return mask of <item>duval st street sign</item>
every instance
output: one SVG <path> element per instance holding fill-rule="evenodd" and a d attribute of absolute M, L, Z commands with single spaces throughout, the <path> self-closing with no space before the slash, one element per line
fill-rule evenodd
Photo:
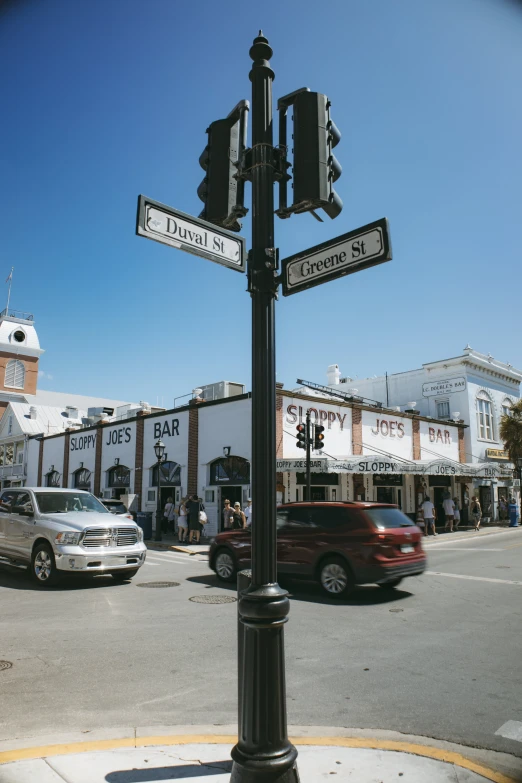
<path fill-rule="evenodd" d="M 200 219 L 140 195 L 138 199 L 136 234 L 202 257 L 241 272 L 245 272 L 245 240 L 238 235 Z"/>
<path fill-rule="evenodd" d="M 287 296 L 323 283 L 387 261 L 392 258 L 387 218 L 383 218 L 329 241 L 313 247 L 282 260 L 282 273 L 283 295 Z"/>

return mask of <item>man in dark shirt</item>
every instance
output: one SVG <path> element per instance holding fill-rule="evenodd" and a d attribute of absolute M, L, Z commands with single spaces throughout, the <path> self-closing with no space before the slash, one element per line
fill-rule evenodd
<path fill-rule="evenodd" d="M 190 535 L 189 543 L 194 543 L 199 544 L 202 525 L 200 523 L 199 515 L 203 507 L 198 497 L 194 493 L 186 504 L 188 516 Z"/>

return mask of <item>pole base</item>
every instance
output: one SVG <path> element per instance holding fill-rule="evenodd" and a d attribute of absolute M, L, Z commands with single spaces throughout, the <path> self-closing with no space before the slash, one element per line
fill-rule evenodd
<path fill-rule="evenodd" d="M 263 770 L 256 769 L 256 764 L 252 765 L 249 760 L 245 760 L 245 764 L 234 759 L 230 783 L 300 783 L 299 775 L 296 763 L 289 769 L 281 771 L 279 760 L 273 769 L 266 769 L 266 760 L 263 764 Z"/>

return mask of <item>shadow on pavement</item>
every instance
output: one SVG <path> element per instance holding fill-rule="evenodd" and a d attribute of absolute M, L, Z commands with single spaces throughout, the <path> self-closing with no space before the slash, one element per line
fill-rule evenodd
<path fill-rule="evenodd" d="M 225 772 L 230 772 L 232 768 L 232 761 L 218 761 L 211 764 L 198 765 L 193 764 L 145 769 L 138 769 L 115 771 L 110 773 L 105 776 L 106 783 L 154 783 L 157 781 L 170 781 L 178 779 L 202 777 L 213 775 L 220 775 Z"/>
<path fill-rule="evenodd" d="M 319 586 L 312 582 L 297 580 L 279 579 L 281 586 L 288 590 L 291 600 L 336 606 L 360 606 L 386 604 L 399 601 L 409 597 L 413 594 L 405 590 L 395 589 L 386 590 L 374 585 L 358 586 L 352 595 L 344 599 L 338 599 L 330 598 L 324 594 Z M 236 593 L 237 589 L 235 583 L 222 582 L 213 574 L 206 574 L 202 576 L 188 577 L 186 581 L 204 585 L 210 588 L 220 588 Z"/>
<path fill-rule="evenodd" d="M 28 571 L 25 567 L 18 567 L 0 563 L 0 589 L 5 588 L 25 591 L 44 592 L 58 592 L 91 589 L 89 590 L 107 587 L 126 586 L 131 587 L 131 581 L 118 582 L 108 575 L 93 576 L 89 577 L 77 574 L 73 574 L 62 577 L 59 583 L 54 586 L 44 586 L 40 587 L 33 582 Z"/>

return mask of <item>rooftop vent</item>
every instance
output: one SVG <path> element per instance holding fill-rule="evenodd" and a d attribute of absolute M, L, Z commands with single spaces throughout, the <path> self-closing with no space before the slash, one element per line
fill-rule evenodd
<path fill-rule="evenodd" d="M 31 406 L 29 410 L 29 418 L 33 420 L 35 420 L 37 417 L 37 411 L 36 407 L 32 406 Z"/>
<path fill-rule="evenodd" d="M 79 417 L 79 412 L 77 407 L 73 406 L 66 406 L 66 410 L 69 418 L 72 419 L 78 419 Z"/>

